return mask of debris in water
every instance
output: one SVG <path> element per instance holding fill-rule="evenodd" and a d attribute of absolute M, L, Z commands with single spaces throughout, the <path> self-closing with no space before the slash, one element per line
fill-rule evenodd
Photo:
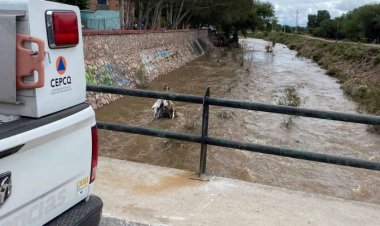
<path fill-rule="evenodd" d="M 218 118 L 223 120 L 232 119 L 234 116 L 235 115 L 234 112 L 220 111 L 221 112 L 214 113 Z"/>
<path fill-rule="evenodd" d="M 295 107 L 296 107 L 300 106 L 301 102 L 301 98 L 298 95 L 295 88 L 290 86 L 289 86 L 284 89 L 285 96 L 279 98 L 278 103 L 280 105 Z M 283 122 L 281 123 L 281 127 L 286 127 L 284 128 L 289 129 L 294 125 L 294 121 L 292 121 L 296 118 L 298 118 L 298 116 L 292 115 L 290 116 L 285 118 Z"/>
<path fill-rule="evenodd" d="M 266 51 L 270 53 L 272 53 L 275 46 L 275 42 L 269 42 L 271 43 L 267 43 L 269 44 L 265 46 Z"/>
<path fill-rule="evenodd" d="M 225 60 L 224 60 L 219 59 L 215 61 L 220 64 L 222 66 L 226 66 L 227 65 L 227 61 Z"/>

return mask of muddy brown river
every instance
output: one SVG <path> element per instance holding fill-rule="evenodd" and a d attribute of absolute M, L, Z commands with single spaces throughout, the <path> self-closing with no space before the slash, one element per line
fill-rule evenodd
<path fill-rule="evenodd" d="M 181 68 L 159 78 L 149 84 L 147 89 L 161 91 L 166 82 L 171 88 L 171 92 L 187 94 L 203 95 L 207 86 L 211 86 L 211 95 L 216 97 L 273 104 L 278 104 L 285 94 L 284 90 L 289 87 L 294 88 L 301 101 L 300 107 L 356 113 L 357 105 L 344 95 L 335 79 L 325 75 L 325 71 L 317 65 L 306 59 L 296 57 L 296 52 L 280 44 L 275 45 L 274 54 L 265 52 L 266 41 L 254 39 L 241 39 L 244 50 L 232 50 L 216 49 Z M 209 135 L 235 140 L 351 157 L 369 160 L 379 160 L 380 136 L 367 132 L 367 126 L 358 124 L 338 122 L 298 117 L 293 119 L 285 126 L 290 116 L 259 112 L 215 107 L 210 107 Z M 293 159 L 209 146 L 207 171 L 221 177 L 226 177 L 302 191 L 318 193 L 348 199 L 380 204 L 380 172 Z M 194 171 L 198 171 L 200 145 L 166 139 L 104 131 L 100 131 L 100 154 L 104 156 L 139 162 Z M 201 120 L 201 106 L 177 102 L 175 104 L 179 116 L 172 120 L 153 120 L 153 112 L 151 108 L 155 100 L 145 98 L 125 97 L 96 111 L 97 120 L 121 123 L 188 133 L 200 134 Z"/>

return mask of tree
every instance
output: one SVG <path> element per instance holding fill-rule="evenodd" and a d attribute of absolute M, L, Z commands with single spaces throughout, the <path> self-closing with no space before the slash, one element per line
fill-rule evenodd
<path fill-rule="evenodd" d="M 181 3 L 179 9 L 175 10 L 173 14 L 174 17 L 172 23 L 172 27 L 176 30 L 179 26 L 184 20 L 187 17 L 191 18 L 193 14 L 193 12 L 196 8 L 200 2 L 201 1 L 195 0 L 181 0 Z M 175 17 L 175 13 L 177 10 L 177 14 Z"/>
<path fill-rule="evenodd" d="M 309 28 L 313 28 L 317 27 L 317 15 L 313 14 L 309 14 L 308 17 L 307 27 Z"/>
<path fill-rule="evenodd" d="M 271 20 L 271 30 L 272 32 L 276 30 L 277 30 L 278 25 L 279 27 L 278 23 L 278 19 L 275 17 L 274 16 Z"/>
<path fill-rule="evenodd" d="M 240 31 L 244 33 L 249 29 L 254 30 L 259 29 L 272 30 L 272 20 L 274 17 L 274 8 L 272 4 L 265 2 L 265 3 L 255 0 L 237 0 L 233 1 L 227 0 L 204 0 L 201 4 L 196 6 L 194 15 L 191 21 L 193 25 L 200 24 L 208 24 L 212 23 L 222 29 L 228 39 L 232 35 L 231 41 L 234 43 L 238 43 L 238 32 Z"/>
<path fill-rule="evenodd" d="M 331 20 L 330 17 L 331 19 L 330 13 L 326 10 L 320 10 L 315 14 L 309 14 L 308 17 L 308 21 L 307 26 L 308 32 L 315 36 L 326 38 L 335 38 L 336 36 L 337 28 L 337 24 L 338 24 L 336 20 Z"/>
<path fill-rule="evenodd" d="M 379 41 L 380 35 L 380 4 L 370 4 L 358 8 L 351 11 L 345 16 L 343 23 L 343 33 L 347 36 L 354 40 L 372 41 L 375 40 Z"/>
<path fill-rule="evenodd" d="M 318 10 L 316 17 L 316 27 L 319 27 L 322 21 L 327 20 L 329 20 L 331 18 L 330 13 L 326 10 Z"/>
<path fill-rule="evenodd" d="M 133 4 L 134 4 L 138 13 L 138 23 L 140 24 L 144 23 L 145 27 L 151 29 L 159 29 L 164 24 L 165 28 L 177 29 L 185 24 L 191 18 L 196 7 L 202 0 L 133 0 Z"/>
<path fill-rule="evenodd" d="M 256 21 L 250 21 L 251 23 L 252 24 L 248 25 L 250 29 L 270 30 L 272 25 L 272 21 L 277 19 L 274 16 L 274 9 L 273 5 L 267 2 L 264 3 L 257 1 L 252 5 L 253 10 L 251 10 L 250 15 L 254 17 Z"/>
<path fill-rule="evenodd" d="M 328 38 L 347 38 L 356 41 L 374 42 L 379 43 L 380 41 L 380 4 L 368 4 L 355 9 L 340 17 L 338 17 L 333 20 L 330 19 L 330 13 L 326 10 L 319 10 L 317 15 L 308 15 L 308 30 L 312 35 Z"/>
<path fill-rule="evenodd" d="M 263 29 L 270 30 L 275 26 L 274 15 L 274 7 L 269 3 L 262 3 L 256 0 L 237 0 L 233 1 L 227 0 L 127 0 L 135 7 L 132 7 L 137 13 L 138 24 L 144 24 L 145 29 L 158 29 L 162 27 L 173 29 L 190 26 L 196 27 L 213 24 L 222 29 L 228 37 L 232 34 L 236 43 L 239 30 L 244 32 L 248 29 Z M 126 25 L 128 28 L 128 18 L 129 4 L 125 6 L 126 12 Z"/>
<path fill-rule="evenodd" d="M 359 41 L 360 37 L 360 31 L 359 22 L 358 20 L 354 20 L 352 15 L 350 14 L 342 16 L 342 29 L 341 33 L 346 37 L 354 41 Z"/>
<path fill-rule="evenodd" d="M 326 19 L 327 20 L 323 20 L 320 24 L 319 30 L 317 30 L 321 33 L 317 35 L 317 36 L 325 38 L 333 39 L 336 37 L 337 27 L 337 22 L 336 20 Z"/>

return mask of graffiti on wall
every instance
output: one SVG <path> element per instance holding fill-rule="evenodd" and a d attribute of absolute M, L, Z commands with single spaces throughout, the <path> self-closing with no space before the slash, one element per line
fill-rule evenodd
<path fill-rule="evenodd" d="M 169 58 L 171 55 L 172 57 L 172 55 L 171 51 L 167 50 L 158 50 L 154 51 L 154 54 L 155 58 Z"/>
<path fill-rule="evenodd" d="M 125 70 L 125 65 L 118 65 L 116 66 L 111 63 L 107 63 L 99 67 L 93 66 L 88 67 L 86 70 L 86 79 L 88 84 L 102 85 L 111 86 L 124 86 L 129 84 L 130 83 L 130 79 L 128 75 Z"/>
<path fill-rule="evenodd" d="M 125 69 L 126 65 L 121 64 L 119 65 L 112 63 L 107 62 L 100 66 L 93 65 L 86 68 L 86 75 L 87 83 L 96 85 L 117 86 L 127 86 L 131 84 L 131 80 L 132 81 L 136 80 L 130 77 L 137 74 L 132 72 L 128 73 Z M 164 49 L 166 50 L 156 50 L 149 53 L 140 53 L 140 60 L 143 68 L 147 76 L 155 76 L 158 72 L 157 66 L 159 60 L 168 58 L 174 55 L 172 53 L 170 50 Z"/>
<path fill-rule="evenodd" d="M 141 53 L 140 56 L 141 61 L 144 67 L 146 72 L 150 75 L 155 74 L 157 71 L 155 64 L 154 58 L 153 60 L 152 57 L 145 53 Z"/>

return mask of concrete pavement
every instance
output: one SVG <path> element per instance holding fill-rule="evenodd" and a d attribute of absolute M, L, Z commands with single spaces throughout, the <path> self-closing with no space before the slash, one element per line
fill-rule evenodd
<path fill-rule="evenodd" d="M 101 197 L 104 203 L 103 213 L 104 217 L 103 225 L 345 225 L 380 225 L 380 206 L 376 205 L 351 201 L 315 194 L 301 192 L 224 178 L 216 178 L 210 182 L 203 182 L 189 179 L 193 173 L 186 171 L 100 157 L 99 162 L 95 187 L 95 194 Z"/>

